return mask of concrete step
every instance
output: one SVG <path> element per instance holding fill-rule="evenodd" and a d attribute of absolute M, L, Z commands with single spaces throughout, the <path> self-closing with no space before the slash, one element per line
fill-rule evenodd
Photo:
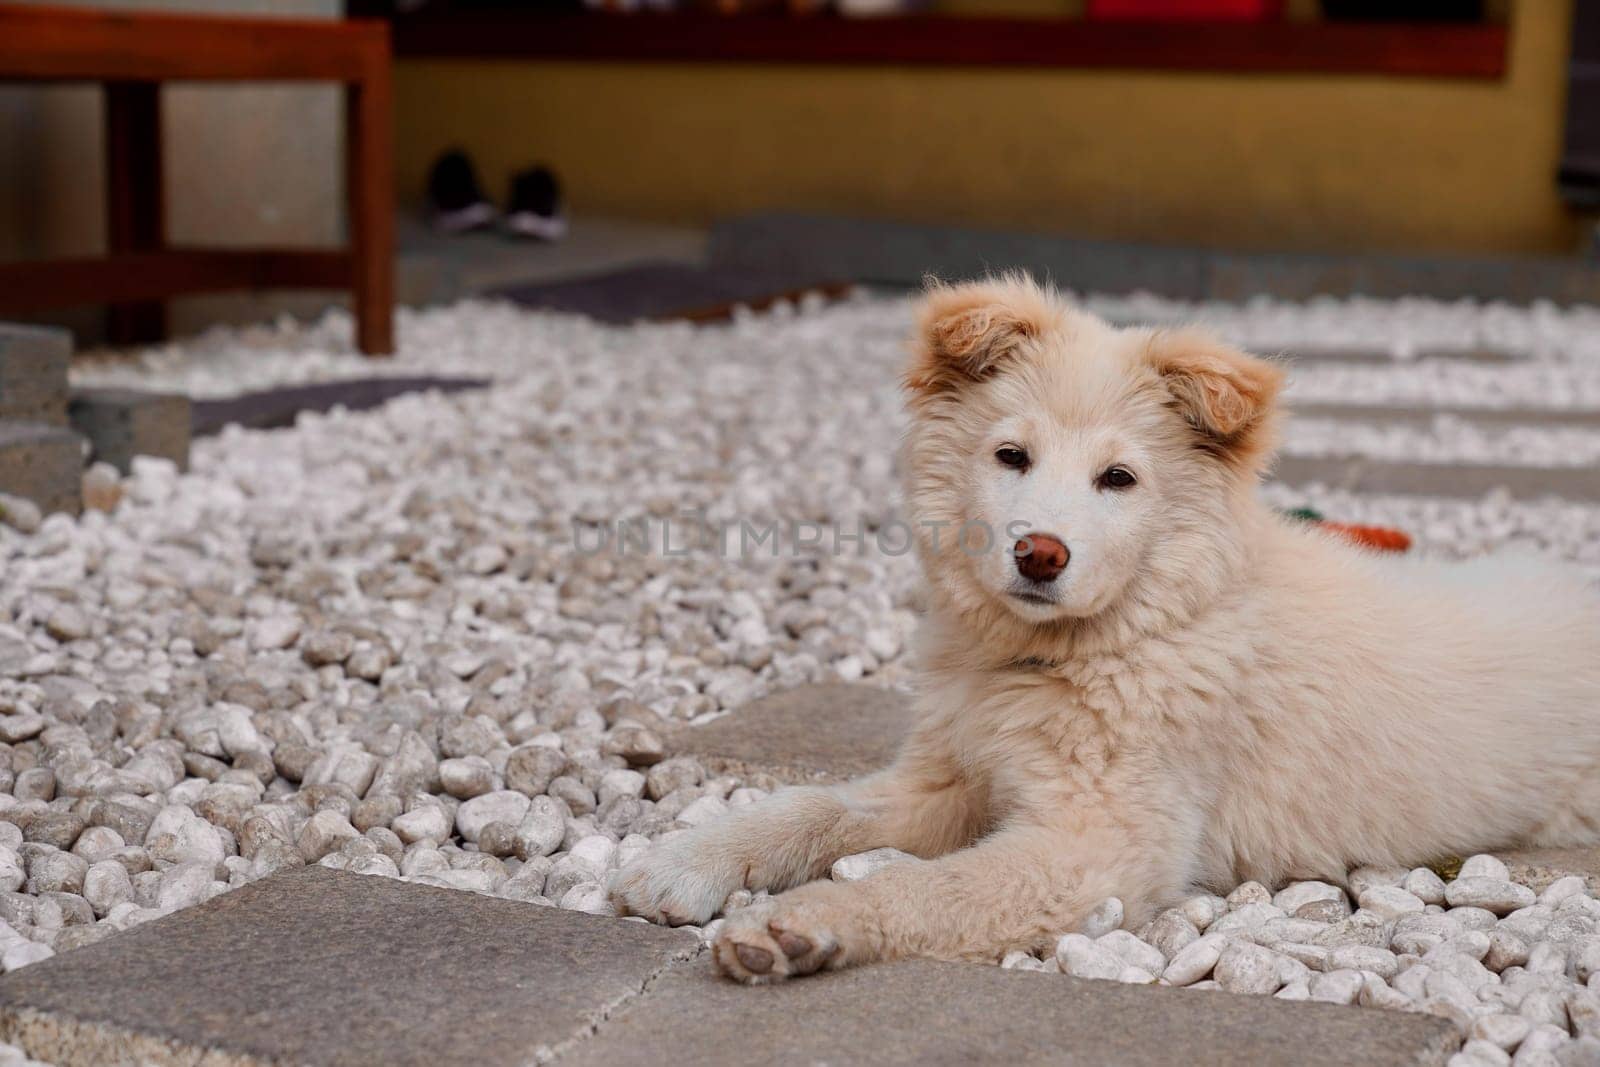
<path fill-rule="evenodd" d="M 192 416 L 190 401 L 184 395 L 109 388 L 73 389 L 68 410 L 72 427 L 89 440 L 93 461 L 109 463 L 125 474 L 130 471 L 133 457 L 139 455 L 170 459 L 183 471 L 188 468 Z"/>
<path fill-rule="evenodd" d="M 0 323 L 0 420 L 18 420 L 62 427 L 67 423 L 68 370 L 73 350 L 72 334 L 64 330 L 7 323 Z"/>
<path fill-rule="evenodd" d="M 81 510 L 82 480 L 86 446 L 83 438 L 65 427 L 38 422 L 0 420 L 0 492 L 31 500 L 46 512 L 62 511 L 76 514 Z"/>

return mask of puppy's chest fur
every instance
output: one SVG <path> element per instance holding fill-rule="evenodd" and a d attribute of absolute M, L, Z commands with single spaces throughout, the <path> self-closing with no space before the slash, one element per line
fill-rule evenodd
<path fill-rule="evenodd" d="M 1232 817 L 1232 809 L 1279 805 L 1272 783 L 1251 771 L 1283 745 L 1282 703 L 1296 698 L 1274 682 L 1252 643 L 1233 630 L 1228 638 L 1192 633 L 1177 641 L 1152 639 L 1123 654 L 1064 664 L 1020 663 L 1006 670 L 930 673 L 923 706 L 929 710 L 922 727 L 987 794 L 991 827 L 1016 818 L 1052 823 L 1073 835 L 1097 826 L 1147 861 L 1136 863 L 1140 893 L 1169 896 L 1196 882 L 1222 881 L 1251 864 L 1243 858 L 1262 850 L 1253 822 Z"/>
<path fill-rule="evenodd" d="M 1125 659 L 1109 660 L 1071 665 L 1020 664 L 1005 670 L 938 677 L 927 727 L 937 731 L 967 773 L 987 787 L 997 823 L 1017 810 L 1034 812 L 1091 804 L 1163 801 L 1174 789 L 1173 777 L 1181 772 L 1170 755 L 1205 719 L 1202 699 L 1193 691 Z"/>

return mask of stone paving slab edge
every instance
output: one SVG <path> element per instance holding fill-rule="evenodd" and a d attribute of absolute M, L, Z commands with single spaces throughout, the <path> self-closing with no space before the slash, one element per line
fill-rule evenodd
<path fill-rule="evenodd" d="M 769 986 L 745 987 L 718 977 L 707 957 L 673 966 L 638 997 L 556 1061 L 559 1067 L 623 1067 L 627 1065 L 768 1063 L 891 1064 L 1050 1063 L 1091 1067 L 1438 1067 L 1446 1063 L 1461 1041 L 1451 1025 L 1433 1016 L 1212 992 L 1137 986 L 998 968 L 984 964 L 909 961 L 851 969 Z"/>
<path fill-rule="evenodd" d="M 369 1063 L 516 1067 L 544 1059 L 584 1036 L 664 969 L 699 952 L 698 938 L 687 932 L 313 866 L 280 874 L 104 940 L 0 977 L 0 1036 L 61 1067 L 123 1061 L 225 1067 L 262 1064 L 364 1065 Z"/>

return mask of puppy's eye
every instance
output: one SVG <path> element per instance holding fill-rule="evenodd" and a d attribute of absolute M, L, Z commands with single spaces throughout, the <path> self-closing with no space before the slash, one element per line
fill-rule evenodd
<path fill-rule="evenodd" d="M 1012 446 L 1006 446 L 996 450 L 995 457 L 1003 466 L 1024 471 L 1029 465 L 1029 456 L 1025 450 Z"/>
<path fill-rule="evenodd" d="M 1100 476 L 1099 481 L 1101 487 L 1111 489 L 1126 489 L 1136 484 L 1136 479 L 1132 472 L 1123 467 L 1115 466 L 1108 469 Z"/>

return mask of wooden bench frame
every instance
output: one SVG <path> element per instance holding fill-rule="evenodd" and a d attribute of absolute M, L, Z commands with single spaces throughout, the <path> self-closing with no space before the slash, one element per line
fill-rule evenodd
<path fill-rule="evenodd" d="M 1376 75 L 1499 80 L 1507 73 L 1509 29 L 1503 24 L 1096 20 L 1050 17 L 913 15 L 852 18 L 823 14 L 802 17 L 757 13 L 732 16 L 693 10 L 621 14 L 553 12 L 506 7 L 464 12 L 430 7 L 393 16 L 396 54 L 402 57 L 585 61 L 1014 67 L 1221 72 L 1254 75 Z M 364 11 L 378 10 L 383 0 L 349 0 Z"/>
<path fill-rule="evenodd" d="M 182 294 L 258 288 L 348 288 L 353 294 L 357 346 L 371 356 L 393 352 L 394 252 L 393 113 L 389 32 L 383 21 L 244 18 L 92 11 L 0 3 L 0 82 L 99 82 L 104 85 L 108 254 L 103 257 L 0 264 L 0 314 L 99 303 L 111 304 L 110 337 L 116 343 L 152 342 L 165 336 L 165 299 Z M 345 249 L 222 249 L 174 247 L 166 244 L 159 87 L 169 81 L 329 81 L 343 85 L 346 105 L 345 177 L 350 239 Z"/>

